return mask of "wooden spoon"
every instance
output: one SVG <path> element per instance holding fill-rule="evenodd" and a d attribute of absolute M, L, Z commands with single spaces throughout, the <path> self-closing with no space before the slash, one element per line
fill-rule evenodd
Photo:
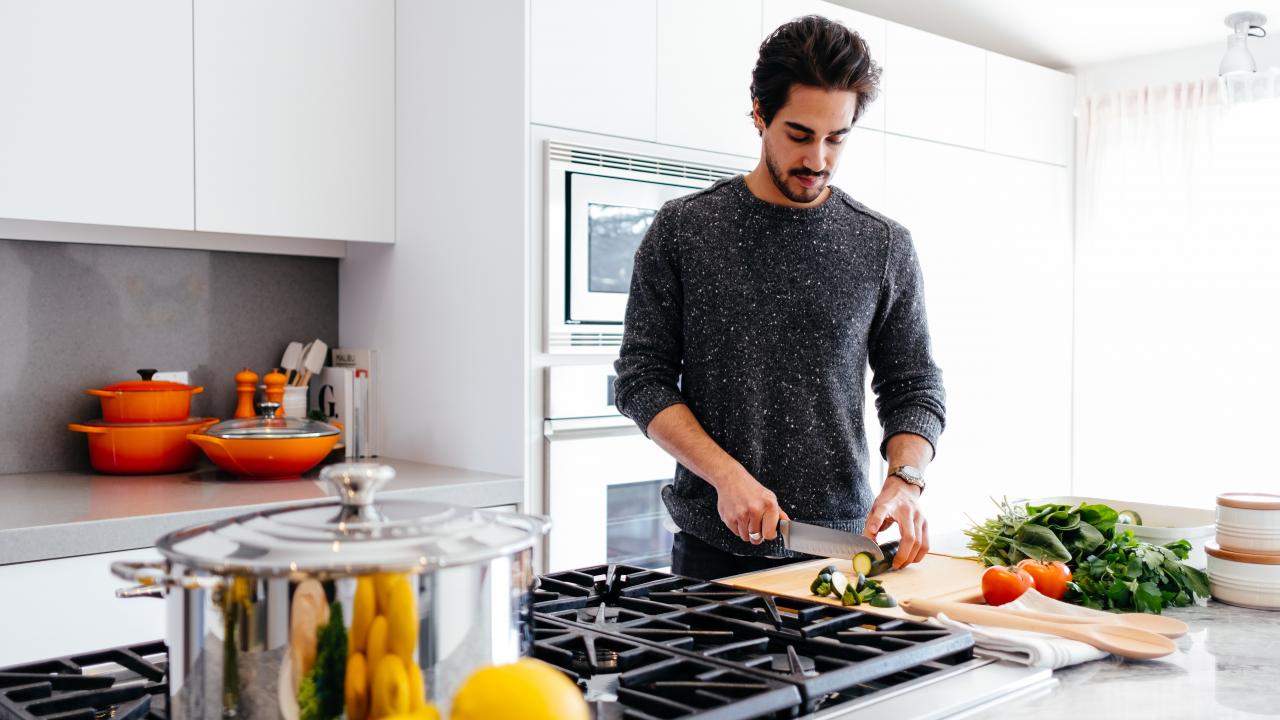
<path fill-rule="evenodd" d="M 1086 624 L 1051 622 L 1008 613 L 994 607 L 950 602 L 913 599 L 903 601 L 902 606 L 908 613 L 932 616 L 943 613 L 953 620 L 975 624 L 1039 632 L 1079 641 L 1119 656 L 1134 659 L 1151 659 L 1165 656 L 1175 651 L 1176 645 L 1171 639 L 1142 629 L 1114 624 Z"/>
<path fill-rule="evenodd" d="M 1136 628 L 1171 638 L 1181 637 L 1187 633 L 1189 628 L 1185 622 L 1173 618 L 1145 613 L 1109 613 L 1103 612 L 1097 615 L 1071 615 L 1060 613 L 1050 613 L 1026 609 L 1005 607 L 1000 611 L 1023 617 L 1067 624 L 1087 624 L 1116 625 Z"/>

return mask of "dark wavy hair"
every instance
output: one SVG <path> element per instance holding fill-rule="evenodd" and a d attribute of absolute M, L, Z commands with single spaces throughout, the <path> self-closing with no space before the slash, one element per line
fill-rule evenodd
<path fill-rule="evenodd" d="M 877 97 L 881 68 L 871 59 L 867 44 L 859 34 L 840 23 L 818 15 L 810 15 L 793 20 L 779 27 L 762 42 L 752 76 L 751 97 L 758 103 L 760 116 L 767 127 L 776 114 L 787 102 L 791 86 L 797 84 L 821 88 L 830 91 L 853 91 L 857 94 L 854 122 L 861 116 L 866 106 Z"/>

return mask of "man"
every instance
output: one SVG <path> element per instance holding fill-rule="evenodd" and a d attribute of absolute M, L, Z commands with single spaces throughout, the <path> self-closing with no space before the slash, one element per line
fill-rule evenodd
<path fill-rule="evenodd" d="M 616 382 L 616 407 L 678 461 L 674 484 L 663 488 L 664 501 L 679 530 L 674 540 L 673 571 L 707 580 L 807 558 L 786 551 L 777 535 L 778 520 L 787 518 L 875 536 L 895 522 L 901 530 L 897 567 L 922 559 L 928 549 L 928 530 L 920 505 L 921 477 L 944 425 L 944 396 L 940 372 L 931 359 L 921 275 L 908 230 L 827 184 L 854 123 L 876 94 L 879 71 L 860 36 L 837 23 L 811 15 L 778 28 L 762 45 L 752 81 L 753 121 L 762 138 L 761 160 L 753 171 L 663 205 L 636 253 Z M 892 471 L 874 502 L 867 477 L 868 451 L 863 423 L 864 371 L 869 360 L 885 441 L 880 448 Z"/>

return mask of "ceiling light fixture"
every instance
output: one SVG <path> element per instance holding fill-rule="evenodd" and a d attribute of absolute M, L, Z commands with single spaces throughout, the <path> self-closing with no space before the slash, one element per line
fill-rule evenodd
<path fill-rule="evenodd" d="M 1247 47 L 1247 37 L 1266 37 L 1266 31 L 1263 27 L 1266 22 L 1266 17 L 1260 13 L 1246 11 L 1229 14 L 1224 23 L 1233 30 L 1227 40 L 1227 50 L 1220 64 L 1219 75 L 1224 76 L 1240 73 L 1254 73 L 1257 68 L 1255 60 Z"/>

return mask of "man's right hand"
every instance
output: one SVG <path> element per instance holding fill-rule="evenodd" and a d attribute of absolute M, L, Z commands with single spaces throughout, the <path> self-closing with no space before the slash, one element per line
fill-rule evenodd
<path fill-rule="evenodd" d="M 745 471 L 715 483 L 718 495 L 718 511 L 722 520 L 727 527 L 745 542 L 755 544 L 777 538 L 777 529 L 780 519 L 790 519 L 778 505 L 776 495 Z M 750 537 L 754 532 L 756 539 Z"/>

